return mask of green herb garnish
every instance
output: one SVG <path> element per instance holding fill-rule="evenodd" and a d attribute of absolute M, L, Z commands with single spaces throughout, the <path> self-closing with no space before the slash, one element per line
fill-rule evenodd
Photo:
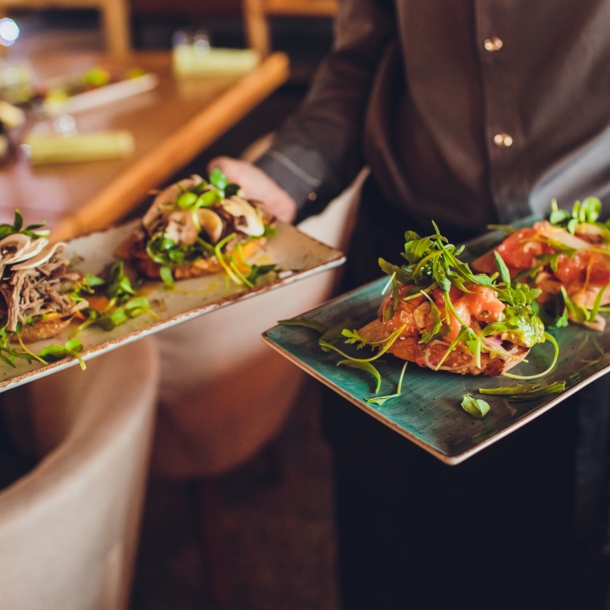
<path fill-rule="evenodd" d="M 463 395 L 461 405 L 464 411 L 465 411 L 474 417 L 481 419 L 489 412 L 490 408 L 489 404 L 485 401 L 481 399 L 475 399 L 471 394 L 467 393 Z"/>
<path fill-rule="evenodd" d="M 159 320 L 159 315 L 152 311 L 148 298 L 138 295 L 136 288 L 125 274 L 123 261 L 117 261 L 109 268 L 107 281 L 97 276 L 87 275 L 80 290 L 85 293 L 84 298 L 89 294 L 104 296 L 108 299 L 108 303 L 102 312 L 90 307 L 84 309 L 80 312 L 86 317 L 86 321 L 81 324 L 72 335 L 72 338 L 89 326 L 97 326 L 106 331 L 110 331 L 131 319 L 147 313 Z"/>
<path fill-rule="evenodd" d="M 86 365 L 79 352 L 83 351 L 83 346 L 79 340 L 74 339 L 69 341 L 64 345 L 52 345 L 42 350 L 38 355 L 47 363 L 55 362 L 68 357 L 73 357 L 78 360 L 82 370 L 86 370 Z"/>
<path fill-rule="evenodd" d="M 521 402 L 528 401 L 543 396 L 563 392 L 566 388 L 566 381 L 552 383 L 547 385 L 543 385 L 539 383 L 519 384 L 512 386 L 493 388 L 481 388 L 477 391 L 481 394 L 486 395 L 508 396 L 510 401 Z"/>
<path fill-rule="evenodd" d="M 397 387 L 397 391 L 396 393 L 384 396 L 368 398 L 364 398 L 366 402 L 377 406 L 383 406 L 385 403 L 387 401 L 394 398 L 400 397 L 402 390 L 402 385 L 404 376 L 408 363 L 406 360 L 402 368 Z M 379 385 L 377 390 L 379 392 Z"/>
<path fill-rule="evenodd" d="M 346 366 L 351 368 L 363 370 L 373 375 L 376 380 L 376 387 L 374 391 L 375 393 L 379 392 L 382 380 L 379 371 L 369 362 L 360 362 L 349 359 L 345 359 L 338 362 L 336 366 Z"/>

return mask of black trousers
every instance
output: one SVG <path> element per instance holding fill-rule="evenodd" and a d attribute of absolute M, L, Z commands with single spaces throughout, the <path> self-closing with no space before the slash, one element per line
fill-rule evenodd
<path fill-rule="evenodd" d="M 445 465 L 337 395 L 327 390 L 323 412 L 323 425 L 334 454 L 340 585 L 344 610 L 484 609 L 489 610 L 602 608 L 603 575 L 600 549 L 604 534 L 607 478 L 608 381 L 605 377 L 541 417 L 458 466 Z M 365 185 L 358 223 L 351 244 L 341 291 L 353 288 L 382 274 L 376 266 L 378 255 L 399 263 L 406 228 L 428 235 L 432 228 L 418 227 L 387 206 L 373 180 Z M 472 236 L 450 234 L 450 226 L 441 230 L 456 242 Z"/>

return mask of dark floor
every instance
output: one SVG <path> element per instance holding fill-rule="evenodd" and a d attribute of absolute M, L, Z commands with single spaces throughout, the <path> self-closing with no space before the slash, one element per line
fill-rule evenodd
<path fill-rule="evenodd" d="M 314 382 L 308 385 L 277 441 L 276 447 L 283 476 L 281 481 L 273 481 L 267 461 L 260 456 L 217 481 L 222 541 L 227 558 L 230 598 L 225 610 L 335 610 L 338 606 L 334 567 L 335 547 L 332 513 L 332 499 L 329 452 L 318 431 L 318 387 Z M 156 480 L 150 483 L 135 582 L 132 610 L 199 610 L 213 607 L 203 583 L 201 550 L 199 543 L 196 507 L 191 483 Z"/>

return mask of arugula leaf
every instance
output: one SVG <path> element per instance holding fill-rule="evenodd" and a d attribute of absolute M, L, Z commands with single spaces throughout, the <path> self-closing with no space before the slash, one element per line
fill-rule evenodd
<path fill-rule="evenodd" d="M 383 272 L 390 276 L 394 276 L 397 281 L 403 284 L 407 284 L 411 283 L 411 276 L 408 271 L 400 267 L 386 261 L 382 258 L 378 258 L 378 263 L 380 267 Z"/>
<path fill-rule="evenodd" d="M 419 344 L 428 344 L 435 340 L 441 339 L 450 332 L 450 328 L 447 326 L 443 326 L 443 319 L 440 311 L 432 299 L 428 298 L 431 309 L 430 314 L 432 317 L 432 321 L 430 330 L 424 330 L 419 341 Z"/>
<path fill-rule="evenodd" d="M 564 300 L 565 305 L 569 312 L 569 313 L 574 320 L 581 323 L 588 321 L 588 313 L 586 309 L 576 304 L 569 296 L 564 286 L 561 286 L 561 294 Z"/>
<path fill-rule="evenodd" d="M 402 390 L 402 386 L 404 375 L 409 361 L 405 361 L 400 375 L 396 393 L 384 396 L 376 397 L 364 398 L 365 402 L 372 404 L 376 406 L 382 406 L 389 400 L 395 398 L 400 397 Z"/>
<path fill-rule="evenodd" d="M 471 394 L 467 393 L 463 395 L 461 405 L 464 410 L 465 411 L 474 417 L 481 419 L 489 412 L 490 408 L 489 404 L 485 401 L 481 399 L 475 399 Z"/>
<path fill-rule="evenodd" d="M 510 235 L 518 230 L 518 229 L 513 226 L 509 225 L 493 224 L 487 225 L 488 230 L 495 230 L 503 232 L 506 236 Z"/>
<path fill-rule="evenodd" d="M 362 336 L 357 330 L 350 330 L 347 328 L 342 328 L 341 332 L 342 336 L 347 337 L 345 341 L 346 344 L 358 344 L 356 349 L 360 349 L 366 345 L 371 345 L 369 346 L 377 345 L 385 343 L 387 339 L 383 339 L 378 341 L 371 341 Z M 328 332 L 326 338 L 324 339 L 329 340 Z"/>
<path fill-rule="evenodd" d="M 350 356 L 332 344 L 322 338 L 318 341 L 320 347 L 335 351 L 345 358 L 357 362 L 370 362 L 379 358 L 392 346 L 402 333 L 407 325 L 403 325 L 392 333 L 388 338 L 383 346 L 376 355 L 369 358 L 355 358 Z"/>
<path fill-rule="evenodd" d="M 381 376 L 378 370 L 369 362 L 357 362 L 349 359 L 345 359 L 338 362 L 336 366 L 346 366 L 351 368 L 363 370 L 370 373 L 375 377 L 376 381 L 376 386 L 375 393 L 379 392 L 381 384 Z"/>
<path fill-rule="evenodd" d="M 348 328 L 355 326 L 355 322 L 350 318 L 345 320 L 326 329 L 326 330 L 320 338 L 318 342 L 336 342 L 340 340 L 347 335 L 343 333 L 348 332 Z M 365 338 L 362 340 L 366 342 Z M 328 351 L 327 350 L 323 348 L 324 351 Z"/>
<path fill-rule="evenodd" d="M 479 388 L 478 393 L 485 395 L 509 396 L 509 401 L 516 402 L 522 402 L 531 400 L 543 396 L 563 392 L 566 388 L 566 381 L 561 381 L 546 385 L 542 385 L 538 383 L 518 384 L 511 386 L 495 388 Z"/>
<path fill-rule="evenodd" d="M 506 287 L 511 287 L 511 280 L 509 271 L 501 256 L 498 251 L 494 250 L 494 255 L 499 272 L 502 280 Z"/>
<path fill-rule="evenodd" d="M 278 320 L 278 324 L 288 326 L 300 326 L 312 329 L 318 331 L 322 336 L 327 332 L 328 328 L 315 320 L 301 317 L 295 318 L 282 320 Z"/>

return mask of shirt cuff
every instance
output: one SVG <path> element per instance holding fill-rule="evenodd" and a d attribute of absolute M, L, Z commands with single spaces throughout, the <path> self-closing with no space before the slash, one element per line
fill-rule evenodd
<path fill-rule="evenodd" d="M 272 149 L 263 155 L 255 164 L 266 173 L 293 198 L 299 209 L 312 202 L 318 198 L 318 192 L 322 184 L 322 160 L 316 152 L 309 151 L 296 146 L 291 146 L 287 151 Z M 298 164 L 292 159 L 299 159 Z"/>

